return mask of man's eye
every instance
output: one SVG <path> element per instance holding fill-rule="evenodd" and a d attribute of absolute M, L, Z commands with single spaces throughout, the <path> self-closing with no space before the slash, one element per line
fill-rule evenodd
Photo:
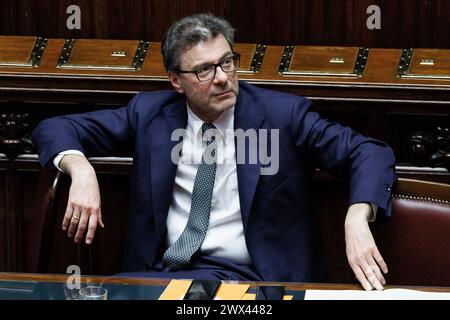
<path fill-rule="evenodd" d="M 209 66 L 202 67 L 198 69 L 197 68 L 197 73 L 200 74 L 206 74 L 210 72 L 211 72 L 212 68 L 213 67 L 209 65 Z"/>
<path fill-rule="evenodd" d="M 232 63 L 232 58 L 230 58 L 232 57 L 228 58 L 222 61 L 221 65 L 228 65 Z"/>

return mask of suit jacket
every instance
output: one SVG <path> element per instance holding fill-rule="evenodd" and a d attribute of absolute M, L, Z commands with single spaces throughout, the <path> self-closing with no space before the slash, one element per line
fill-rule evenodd
<path fill-rule="evenodd" d="M 279 129 L 279 171 L 273 175 L 261 175 L 260 170 L 263 165 L 261 159 L 254 163 L 237 164 L 238 190 L 246 243 L 255 267 L 264 280 L 291 281 L 313 281 L 317 279 L 322 254 L 318 249 L 311 204 L 310 182 L 314 167 L 323 168 L 336 175 L 347 176 L 350 180 L 350 195 L 349 204 L 360 202 L 371 202 L 378 205 L 378 214 L 390 214 L 390 191 L 395 179 L 393 152 L 385 143 L 360 135 L 348 128 L 321 118 L 318 114 L 310 110 L 311 102 L 305 98 L 289 94 L 262 89 L 240 81 L 240 88 L 235 107 L 235 129 Z M 134 143 L 131 200 L 124 261 L 124 271 L 139 271 L 154 263 L 164 239 L 166 222 L 177 166 L 171 159 L 171 150 L 179 141 L 171 141 L 171 133 L 178 128 L 185 128 L 187 121 L 186 98 L 172 90 L 137 94 L 126 107 L 47 119 L 40 123 L 31 136 L 38 146 L 41 164 L 51 168 L 54 156 L 66 149 L 77 149 L 89 156 L 101 156 L 114 155 L 121 146 Z M 247 153 L 250 148 L 260 148 L 256 145 L 247 146 Z"/>

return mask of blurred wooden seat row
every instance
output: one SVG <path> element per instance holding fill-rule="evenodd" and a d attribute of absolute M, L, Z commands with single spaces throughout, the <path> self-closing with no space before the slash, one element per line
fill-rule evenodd
<path fill-rule="evenodd" d="M 241 54 L 241 66 L 238 72 L 241 78 L 256 83 L 274 86 L 313 86 L 321 85 L 338 86 L 346 88 L 368 88 L 403 89 L 446 90 L 450 89 L 450 50 L 438 49 L 387 49 L 348 47 L 328 47 L 295 45 L 279 46 L 260 44 L 236 43 L 233 49 Z M 87 79 L 102 78 L 131 81 L 135 90 L 147 90 L 156 82 L 166 82 L 166 74 L 160 52 L 161 43 L 138 40 L 65 39 L 50 39 L 28 36 L 17 37 L 11 36 L 0 36 L 0 79 L 4 80 L 16 77 L 27 78 L 29 86 L 40 87 L 37 79 L 58 80 L 51 83 L 53 88 L 70 88 L 68 79 L 81 81 Z M 110 90 L 122 88 L 108 83 Z M 91 83 L 86 83 L 84 87 L 91 88 Z M 348 92 L 346 96 L 352 96 L 353 92 Z"/>
<path fill-rule="evenodd" d="M 450 54 L 450 50 L 440 49 L 384 49 L 355 47 L 283 46 L 237 43 L 233 49 L 241 54 L 241 65 L 238 71 L 240 79 L 268 88 L 306 96 L 315 102 L 313 107 L 331 120 L 338 121 L 362 133 L 388 142 L 395 150 L 400 163 L 410 165 L 450 167 Z M 167 78 L 160 51 L 161 43 L 138 40 L 66 39 L 50 39 L 34 36 L 0 36 L 0 137 L 4 148 L 3 152 L 11 159 L 22 153 L 33 153 L 28 141 L 23 139 L 42 118 L 63 113 L 73 113 L 120 106 L 126 104 L 136 92 L 171 88 Z"/>

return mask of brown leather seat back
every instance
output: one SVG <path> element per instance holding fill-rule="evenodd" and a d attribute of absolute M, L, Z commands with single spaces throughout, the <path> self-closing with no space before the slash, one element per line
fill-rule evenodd
<path fill-rule="evenodd" d="M 375 239 L 381 254 L 384 258 L 389 268 L 387 279 L 389 284 L 408 285 L 419 285 L 450 286 L 450 185 L 407 179 L 399 179 L 393 193 L 392 205 L 393 215 L 391 221 L 372 224 Z"/>

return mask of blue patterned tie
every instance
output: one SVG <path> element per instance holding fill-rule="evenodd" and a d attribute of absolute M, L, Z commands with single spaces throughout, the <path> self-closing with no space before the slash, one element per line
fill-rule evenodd
<path fill-rule="evenodd" d="M 211 124 L 205 123 L 202 126 L 202 132 L 207 141 L 207 145 L 203 153 L 202 160 L 198 168 L 194 183 L 192 195 L 191 207 L 186 227 L 175 243 L 166 250 L 163 257 L 163 263 L 166 271 L 175 271 L 189 264 L 191 257 L 200 247 L 203 242 L 207 232 L 211 208 L 211 202 L 215 178 L 216 168 L 216 148 L 217 142 L 214 135 L 215 130 L 215 126 Z"/>

